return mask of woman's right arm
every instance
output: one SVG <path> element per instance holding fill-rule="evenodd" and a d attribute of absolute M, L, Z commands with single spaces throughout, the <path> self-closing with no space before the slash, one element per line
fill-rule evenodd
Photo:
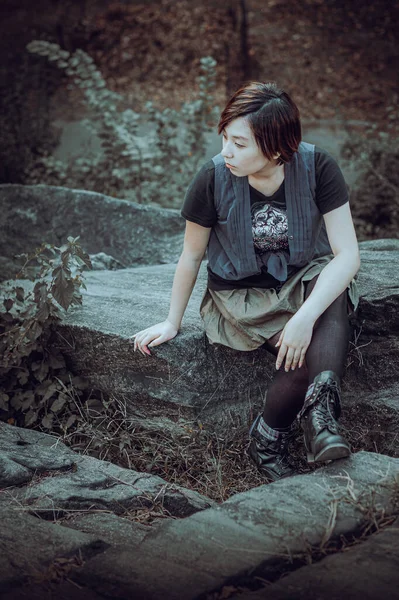
<path fill-rule="evenodd" d="M 144 354 L 151 354 L 148 348 L 159 345 L 175 337 L 180 329 L 182 319 L 194 286 L 198 273 L 200 265 L 206 250 L 211 230 L 190 221 L 186 221 L 186 226 L 183 251 L 178 262 L 173 282 L 169 313 L 166 320 L 134 334 L 134 350 L 138 350 Z"/>

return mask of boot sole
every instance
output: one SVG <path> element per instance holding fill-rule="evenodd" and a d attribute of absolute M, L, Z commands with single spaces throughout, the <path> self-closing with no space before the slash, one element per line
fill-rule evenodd
<path fill-rule="evenodd" d="M 330 445 L 320 451 L 316 456 L 308 451 L 307 456 L 307 461 L 310 465 L 316 462 L 323 462 L 335 460 L 348 457 L 352 453 L 349 447 L 340 443 L 335 445 Z"/>

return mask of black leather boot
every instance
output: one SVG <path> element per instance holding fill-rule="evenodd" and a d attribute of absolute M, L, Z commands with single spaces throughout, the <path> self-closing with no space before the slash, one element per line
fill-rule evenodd
<path fill-rule="evenodd" d="M 256 428 L 262 415 L 260 413 L 250 428 L 249 434 L 252 439 L 247 454 L 255 464 L 260 472 L 270 481 L 275 481 L 282 478 L 294 475 L 297 473 L 295 469 L 288 459 L 288 444 L 291 436 L 290 432 L 291 428 L 286 431 L 281 432 L 278 439 L 274 441 L 270 441 L 263 437 Z"/>
<path fill-rule="evenodd" d="M 337 375 L 332 371 L 322 371 L 313 381 L 313 389 L 309 388 L 303 407 L 298 415 L 299 420 L 304 433 L 304 440 L 307 453 L 307 463 L 322 462 L 343 458 L 349 456 L 351 452 L 350 445 L 339 433 L 337 420 L 341 414 L 340 395 L 340 381 Z"/>

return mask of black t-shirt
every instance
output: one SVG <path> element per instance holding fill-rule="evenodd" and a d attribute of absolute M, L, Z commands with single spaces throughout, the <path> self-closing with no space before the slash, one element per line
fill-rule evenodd
<path fill-rule="evenodd" d="M 271 196 L 267 196 L 250 186 L 250 196 L 254 245 L 256 253 L 284 250 L 289 252 L 288 241 L 288 229 L 286 209 L 285 181 Z M 323 215 L 348 202 L 348 190 L 341 171 L 335 160 L 327 152 L 315 146 L 315 164 L 316 186 L 315 201 L 320 211 Z M 214 203 L 214 164 L 212 160 L 204 165 L 193 179 L 187 191 L 181 213 L 184 218 L 205 227 L 213 227 L 217 222 L 217 215 Z M 279 288 L 282 284 L 272 276 L 263 268 L 261 273 L 236 281 L 226 280 L 213 273 L 208 266 L 208 287 L 215 290 L 255 287 L 264 288 Z M 292 276 L 298 269 L 292 266 L 288 266 L 288 277 Z"/>

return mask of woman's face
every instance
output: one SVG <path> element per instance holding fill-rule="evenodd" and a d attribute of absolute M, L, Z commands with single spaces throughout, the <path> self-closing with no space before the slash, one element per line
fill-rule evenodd
<path fill-rule="evenodd" d="M 230 123 L 223 132 L 223 148 L 221 153 L 224 158 L 226 165 L 234 175 L 240 177 L 252 175 L 270 175 L 270 171 L 274 170 L 276 166 L 276 160 L 270 161 L 263 155 L 256 142 L 250 127 L 245 117 L 239 117 Z"/>

